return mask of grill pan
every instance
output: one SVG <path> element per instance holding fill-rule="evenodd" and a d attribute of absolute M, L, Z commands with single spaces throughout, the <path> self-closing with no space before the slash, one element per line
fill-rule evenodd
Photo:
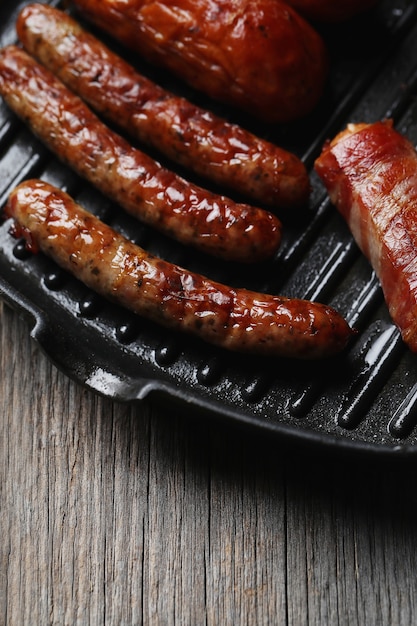
<path fill-rule="evenodd" d="M 9 235 L 10 221 L 0 226 L 0 293 L 4 301 L 28 318 L 32 336 L 53 362 L 71 378 L 94 391 L 116 401 L 135 402 L 149 396 L 160 402 L 174 402 L 200 420 L 204 414 L 245 424 L 290 440 L 347 451 L 409 458 L 417 453 L 417 357 L 408 351 L 390 320 L 376 276 L 356 246 L 344 222 L 331 205 L 312 167 L 326 138 L 332 137 L 349 122 L 370 122 L 391 116 L 397 128 L 417 144 L 417 6 L 410 0 L 387 0 L 374 9 L 347 24 L 320 28 L 329 50 L 332 67 L 325 95 L 313 114 L 301 122 L 279 126 L 265 126 L 200 96 L 100 34 L 105 42 L 156 81 L 300 155 L 311 172 L 312 192 L 309 206 L 301 212 L 281 215 L 285 228 L 281 249 L 272 261 L 248 267 L 214 261 L 167 238 L 130 217 L 60 163 L 1 102 L 0 107 L 0 204 L 3 208 L 11 188 L 26 178 L 39 177 L 66 190 L 81 204 L 150 252 L 228 284 L 273 293 L 316 300 L 331 304 L 360 331 L 346 353 L 325 361 L 307 363 L 288 360 L 237 356 L 157 326 L 97 296 L 41 254 L 33 255 Z M 14 25 L 17 14 L 26 3 L 4 0 L 0 7 L 0 46 L 16 42 Z M 190 178 L 190 174 L 177 168 L 179 173 Z"/>

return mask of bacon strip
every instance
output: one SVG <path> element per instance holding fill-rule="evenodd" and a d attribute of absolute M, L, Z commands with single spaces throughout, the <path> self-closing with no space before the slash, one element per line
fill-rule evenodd
<path fill-rule="evenodd" d="M 395 130 L 391 120 L 372 124 L 352 124 L 324 147 L 322 154 L 316 161 L 315 168 L 327 188 L 330 198 L 347 222 L 358 245 L 373 267 L 380 281 L 391 317 L 400 330 L 404 340 L 413 352 L 417 352 L 417 152 L 408 139 Z"/>

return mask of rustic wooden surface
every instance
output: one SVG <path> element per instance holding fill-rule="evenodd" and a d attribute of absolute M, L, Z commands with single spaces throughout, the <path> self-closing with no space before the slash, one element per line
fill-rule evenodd
<path fill-rule="evenodd" d="M 149 403 L 134 407 L 116 404 L 89 393 L 56 370 L 29 337 L 27 323 L 4 305 L 0 312 L 1 346 L 1 390 L 0 477 L 1 516 L 0 623 L 7 625 L 126 625 L 137 624 L 209 626 L 242 625 L 410 625 L 417 621 L 417 578 L 416 469 L 411 466 L 384 466 L 372 460 L 361 462 L 340 458 L 320 458 L 226 425 L 159 409 Z"/>

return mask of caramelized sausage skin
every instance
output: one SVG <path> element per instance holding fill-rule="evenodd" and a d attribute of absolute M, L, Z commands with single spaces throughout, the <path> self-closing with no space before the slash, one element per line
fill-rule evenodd
<path fill-rule="evenodd" d="M 358 245 L 373 267 L 379 279 L 391 317 L 400 330 L 403 338 L 413 352 L 417 351 L 417 152 L 410 141 L 394 129 L 391 120 L 372 124 L 351 124 L 330 142 L 326 144 L 315 165 L 317 172 L 327 188 L 331 199 L 346 221 Z"/>
<path fill-rule="evenodd" d="M 238 107 L 267 122 L 285 122 L 299 118 L 310 112 L 320 99 L 327 74 L 327 55 L 323 41 L 317 32 L 287 4 L 276 0 L 170 0 L 72 0 L 75 7 L 88 19 L 130 48 L 138 52 L 148 60 L 166 68 L 194 87 L 214 99 Z"/>
<path fill-rule="evenodd" d="M 295 155 L 255 136 L 241 127 L 226 121 L 180 97 L 166 91 L 142 75 L 62 11 L 43 4 L 32 4 L 23 8 L 17 20 L 17 32 L 24 47 L 94 109 L 99 113 L 144 143 L 158 149 L 172 160 L 221 185 L 234 190 L 256 203 L 277 208 L 297 207 L 307 203 L 310 189 L 309 179 L 305 166 Z"/>
<path fill-rule="evenodd" d="M 139 219 L 184 243 L 225 259 L 244 262 L 260 261 L 270 257 L 275 253 L 281 239 L 281 224 L 277 217 L 262 209 L 234 202 L 228 198 L 211 193 L 184 180 L 132 146 L 128 142 L 105 126 L 78 97 L 69 90 L 51 73 L 17 46 L 9 46 L 0 50 L 0 93 L 12 110 L 24 120 L 38 137 L 64 162 Z"/>
<path fill-rule="evenodd" d="M 126 239 L 83 209 L 65 193 L 43 181 L 34 180 L 22 183 L 10 194 L 4 214 L 15 221 L 14 235 L 25 237 L 35 252 L 38 248 L 94 290 L 141 315 L 170 328 L 190 333 L 218 346 L 239 352 L 308 359 L 329 356 L 342 350 L 353 332 L 343 318 L 333 309 L 325 305 L 231 288 L 153 256 Z"/>
<path fill-rule="evenodd" d="M 319 22 L 341 22 L 347 20 L 377 4 L 378 0 L 289 0 L 285 1 L 307 19 Z"/>

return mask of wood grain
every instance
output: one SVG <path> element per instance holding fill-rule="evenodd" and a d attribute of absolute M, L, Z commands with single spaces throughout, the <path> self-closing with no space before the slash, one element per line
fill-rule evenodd
<path fill-rule="evenodd" d="M 416 592 L 417 554 L 415 466 L 387 467 L 370 458 L 364 462 L 338 456 L 325 458 L 196 415 L 189 418 L 146 402 L 138 406 L 119 405 L 91 394 L 60 374 L 29 338 L 28 323 L 4 305 L 0 314 L 1 350 L 0 407 L 0 478 L 1 516 L 0 623 L 7 625 L 175 625 L 354 625 L 413 624 L 417 617 Z"/>

